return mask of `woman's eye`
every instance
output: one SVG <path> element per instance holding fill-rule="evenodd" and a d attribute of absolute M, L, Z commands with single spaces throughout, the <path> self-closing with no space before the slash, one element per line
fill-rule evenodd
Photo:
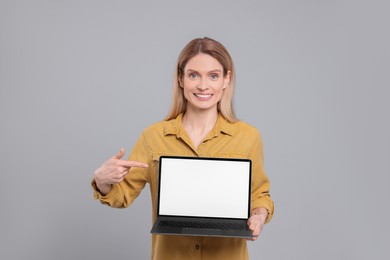
<path fill-rule="evenodd" d="M 212 80 L 215 80 L 219 78 L 219 75 L 217 74 L 211 74 L 210 77 Z"/>
<path fill-rule="evenodd" d="M 197 76 L 199 75 L 193 73 L 189 74 L 189 76 L 190 79 L 195 79 L 199 77 Z"/>

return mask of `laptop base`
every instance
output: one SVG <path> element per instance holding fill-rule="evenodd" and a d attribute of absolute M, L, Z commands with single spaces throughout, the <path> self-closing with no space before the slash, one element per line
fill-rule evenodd
<path fill-rule="evenodd" d="M 246 220 L 241 221 L 245 224 L 245 229 L 236 230 L 232 229 L 209 228 L 193 227 L 166 227 L 160 225 L 160 221 L 166 221 L 163 217 L 163 219 L 158 218 L 154 224 L 151 230 L 151 234 L 162 235 L 172 235 L 195 236 L 219 237 L 232 237 L 249 239 L 253 237 L 252 232 L 246 225 Z M 214 220 L 218 223 L 222 222 L 219 220 Z M 235 223 L 240 221 L 234 220 Z M 185 220 L 189 220 L 186 217 Z M 225 219 L 224 221 L 228 223 Z M 181 220 L 184 218 L 180 218 Z"/>

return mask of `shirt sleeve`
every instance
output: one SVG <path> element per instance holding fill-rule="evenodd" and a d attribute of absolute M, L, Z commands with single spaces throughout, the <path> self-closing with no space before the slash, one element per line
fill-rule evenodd
<path fill-rule="evenodd" d="M 103 204 L 116 208 L 124 208 L 130 206 L 140 193 L 149 179 L 149 168 L 132 167 L 127 175 L 123 181 L 117 184 L 113 184 L 111 189 L 106 195 L 102 195 L 97 189 L 95 181 L 93 179 L 91 184 L 94 191 L 94 198 L 98 200 Z M 148 154 L 148 148 L 146 144 L 144 135 L 141 135 L 134 147 L 132 152 L 127 160 L 142 162 L 150 164 L 150 160 Z"/>
<path fill-rule="evenodd" d="M 263 207 L 268 210 L 268 215 L 266 220 L 266 224 L 271 220 L 274 213 L 274 204 L 269 192 L 270 186 L 270 182 L 264 170 L 263 157 L 263 146 L 260 134 L 259 135 L 258 131 L 254 142 L 249 156 L 252 161 L 252 200 L 251 205 L 252 209 Z"/>

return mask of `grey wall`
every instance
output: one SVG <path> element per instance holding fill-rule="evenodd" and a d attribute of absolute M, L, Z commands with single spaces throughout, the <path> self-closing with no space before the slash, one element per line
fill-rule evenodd
<path fill-rule="evenodd" d="M 271 192 L 276 204 L 276 213 L 272 222 L 266 226 L 260 239 L 249 245 L 251 259 L 389 259 L 389 165 L 390 146 L 389 97 L 390 47 L 388 1 L 230 1 L 84 1 L 2 1 L 0 5 L 0 225 L 0 258 L 9 260 L 40 259 L 147 259 L 150 255 L 151 204 L 148 187 L 130 208 L 122 210 L 106 207 L 93 200 L 90 182 L 94 169 L 124 146 L 128 154 L 143 128 L 163 118 L 170 104 L 173 69 L 177 55 L 188 41 L 196 37 L 209 36 L 222 42 L 230 51 L 235 61 L 238 75 L 235 105 L 240 118 L 258 127 L 263 136 L 266 169 L 271 181 Z"/>

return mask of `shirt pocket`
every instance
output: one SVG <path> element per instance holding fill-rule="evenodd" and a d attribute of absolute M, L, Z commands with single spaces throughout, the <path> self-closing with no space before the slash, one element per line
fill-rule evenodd
<path fill-rule="evenodd" d="M 226 158 L 235 159 L 233 158 L 240 159 L 247 159 L 249 158 L 248 154 L 239 153 L 235 153 L 234 152 L 230 153 L 222 153 L 218 154 L 218 157 L 221 158 Z"/>

